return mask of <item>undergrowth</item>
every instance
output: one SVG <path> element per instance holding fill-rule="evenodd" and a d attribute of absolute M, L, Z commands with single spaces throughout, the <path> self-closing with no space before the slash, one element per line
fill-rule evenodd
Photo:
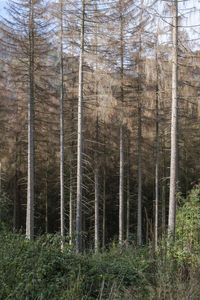
<path fill-rule="evenodd" d="M 89 252 L 77 255 L 67 243 L 62 251 L 60 236 L 55 236 L 49 235 L 40 237 L 34 242 L 30 242 L 23 236 L 1 231 L 0 238 L 0 299 L 32 300 L 71 299 L 75 300 L 82 299 L 86 299 L 90 300 L 95 299 L 149 299 L 162 300 L 179 299 L 183 300 L 190 299 L 200 299 L 200 292 L 198 279 L 200 275 L 199 270 L 200 265 L 191 264 L 188 259 L 179 261 L 171 250 L 166 254 L 164 247 L 160 247 L 160 251 L 155 258 L 152 254 L 152 249 L 143 248 L 137 249 L 133 246 L 129 246 L 124 248 L 113 247 L 103 253 L 95 254 Z"/>
<path fill-rule="evenodd" d="M 33 242 L 29 241 L 23 235 L 11 233 L 5 229 L 0 230 L 0 300 L 69 300 L 100 299 L 105 300 L 109 299 L 144 300 L 200 300 L 199 280 L 200 276 L 200 238 L 199 234 L 200 210 L 199 198 L 200 192 L 199 187 L 192 191 L 186 200 L 181 200 L 177 213 L 177 232 L 176 241 L 169 245 L 166 238 L 160 241 L 157 253 L 153 253 L 152 245 L 137 248 L 132 245 L 119 247 L 114 244 L 107 250 L 101 253 L 95 254 L 91 251 L 77 255 L 67 242 L 61 250 L 61 239 L 59 235 L 47 235 L 39 237 Z"/>

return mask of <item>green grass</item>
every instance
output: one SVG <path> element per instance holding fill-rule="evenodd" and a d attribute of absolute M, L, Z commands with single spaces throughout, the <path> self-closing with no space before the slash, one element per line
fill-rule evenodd
<path fill-rule="evenodd" d="M 62 251 L 60 247 L 61 241 L 59 236 L 55 236 L 49 235 L 40 237 L 34 242 L 30 242 L 24 236 L 1 231 L 0 237 L 0 299 L 4 300 L 9 299 L 15 300 L 47 299 L 45 300 L 58 299 L 92 299 L 156 299 L 165 300 L 174 299 L 180 300 L 193 299 L 200 299 L 200 290 L 198 282 L 199 274 L 199 265 L 195 264 L 191 265 L 189 261 L 182 258 L 180 263 L 174 255 L 169 252 L 167 253 L 162 249 L 156 258 L 152 258 L 152 248 L 143 248 L 137 249 L 131 246 L 125 248 L 113 247 L 103 253 L 97 254 L 90 252 L 78 255 L 77 256 L 67 243 Z"/>

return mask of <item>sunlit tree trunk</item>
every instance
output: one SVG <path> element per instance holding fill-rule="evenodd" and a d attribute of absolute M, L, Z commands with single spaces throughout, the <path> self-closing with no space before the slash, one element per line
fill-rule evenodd
<path fill-rule="evenodd" d="M 29 82 L 28 93 L 29 93 L 28 100 L 28 176 L 27 199 L 26 223 L 26 235 L 28 239 L 33 240 L 34 238 L 34 1 L 30 0 L 29 3 L 30 10 L 29 11 L 29 65 L 28 78 Z"/>
<path fill-rule="evenodd" d="M 157 251 L 158 243 L 158 218 L 159 200 L 159 97 L 158 78 L 158 64 L 157 49 L 156 51 L 156 158 L 155 177 L 155 231 L 154 236 L 155 234 L 155 241 L 154 239 L 155 245 L 155 251 Z"/>
<path fill-rule="evenodd" d="M 96 23 L 95 28 L 95 58 L 96 62 L 95 71 L 95 99 L 97 112 L 96 115 L 96 134 L 95 153 L 95 170 L 94 174 L 95 188 L 95 252 L 97 253 L 99 249 L 99 124 L 98 107 L 99 103 L 98 98 L 97 74 L 97 65 L 98 45 L 98 9 L 97 2 L 95 2 L 95 19 Z"/>
<path fill-rule="evenodd" d="M 178 64 L 178 58 L 177 54 L 178 50 L 178 1 L 174 0 L 172 6 L 173 16 L 172 39 L 173 37 L 172 60 L 172 100 L 171 123 L 171 150 L 170 173 L 170 188 L 169 205 L 168 228 L 168 236 L 174 236 L 175 232 L 176 205 L 177 180 L 177 151 L 178 153 L 177 144 L 177 134 L 178 112 L 178 67 L 177 62 Z"/>
<path fill-rule="evenodd" d="M 76 251 L 77 253 L 81 251 L 82 249 L 81 237 L 82 225 L 82 122 L 83 116 L 82 116 L 83 94 L 83 65 L 84 43 L 84 34 L 85 12 L 85 0 L 82 0 L 82 6 L 81 27 L 80 53 L 79 62 L 79 78 L 78 99 L 78 130 L 77 151 L 77 194 L 76 227 Z"/>
<path fill-rule="evenodd" d="M 97 114 L 96 123 L 96 141 L 95 158 L 95 252 L 98 252 L 99 246 L 99 168 L 98 151 L 99 133 L 99 127 L 98 116 Z"/>
<path fill-rule="evenodd" d="M 73 236 L 73 181 L 72 166 L 70 162 L 70 179 L 69 196 L 69 233 L 70 240 L 69 242 L 71 246 L 73 242 L 73 240 L 72 242 Z"/>
<path fill-rule="evenodd" d="M 165 141 L 165 133 L 164 131 L 163 142 L 163 174 L 162 191 L 162 234 L 163 238 L 165 238 L 166 228 L 166 159 L 165 150 L 166 152 L 165 146 L 166 148 Z"/>
<path fill-rule="evenodd" d="M 48 233 L 49 222 L 48 217 L 48 170 L 49 166 L 48 153 L 48 147 L 49 143 L 47 141 L 47 148 L 46 152 L 47 150 L 46 157 L 46 162 L 45 179 L 45 232 Z"/>
<path fill-rule="evenodd" d="M 130 227 L 130 139 L 128 136 L 128 146 L 127 146 L 128 148 L 127 153 L 128 151 L 127 155 L 128 159 L 127 174 L 127 199 L 126 216 L 126 238 L 127 242 L 129 241 Z"/>
<path fill-rule="evenodd" d="M 142 23 L 143 13 L 143 9 L 141 9 L 140 22 L 139 37 L 139 41 L 138 62 L 138 91 L 138 202 L 137 223 L 137 244 L 140 245 L 142 244 L 142 105 L 141 101 L 142 83 L 142 76 L 141 78 L 142 72 L 141 67 L 142 47 L 142 27 L 141 29 Z M 143 6 L 143 0 L 141 0 L 141 6 Z"/>
<path fill-rule="evenodd" d="M 73 241 L 74 223 L 75 220 L 74 215 L 75 208 L 74 197 L 74 193 L 73 184 L 74 180 L 73 163 L 74 144 L 73 137 L 73 133 L 75 132 L 74 123 L 74 102 L 73 104 L 74 98 L 74 81 L 73 83 L 73 90 L 72 105 L 71 109 L 72 109 L 71 121 L 72 120 L 71 132 L 72 136 L 71 147 L 70 168 L 70 174 L 69 199 L 69 229 L 70 245 L 72 245 L 74 241 Z"/>
<path fill-rule="evenodd" d="M 61 236 L 63 237 L 65 233 L 65 218 L 64 199 L 64 119 L 63 114 L 64 94 L 64 86 L 63 65 L 63 0 L 60 0 L 60 226 Z"/>
<path fill-rule="evenodd" d="M 105 237 L 106 221 L 106 169 L 104 166 L 103 181 L 103 219 L 102 230 L 103 231 L 102 234 L 103 232 L 102 236 L 103 234 L 102 239 L 102 246 L 104 250 L 105 248 Z M 105 163 L 105 160 L 104 161 Z"/>
<path fill-rule="evenodd" d="M 122 244 L 124 239 L 124 133 L 123 116 L 123 112 L 124 92 L 123 86 L 124 66 L 124 31 L 123 33 L 124 27 L 124 23 L 122 11 L 122 3 L 120 0 L 120 59 L 121 63 L 120 68 L 120 87 L 121 91 L 120 100 L 121 108 L 120 131 L 120 164 L 119 185 L 119 244 Z"/>

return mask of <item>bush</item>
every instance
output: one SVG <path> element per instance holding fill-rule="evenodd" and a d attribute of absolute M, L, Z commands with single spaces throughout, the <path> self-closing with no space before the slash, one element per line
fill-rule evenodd
<path fill-rule="evenodd" d="M 30 242 L 23 235 L 16 235 L 6 232 L 1 232 L 0 239 L 0 299 L 32 300 L 33 299 L 92 299 L 116 299 L 116 290 L 118 296 L 124 293 L 124 289 L 140 286 L 142 294 L 145 292 L 145 287 L 151 279 L 149 270 L 151 258 L 145 259 L 144 252 L 134 249 L 124 249 L 122 254 L 122 248 L 116 248 L 101 254 L 96 255 L 87 253 L 80 255 L 76 255 L 67 243 L 61 252 L 61 240 L 59 236 L 53 236 L 49 235 L 41 237 L 34 242 Z M 115 294 L 115 298 L 112 298 L 112 294 Z"/>

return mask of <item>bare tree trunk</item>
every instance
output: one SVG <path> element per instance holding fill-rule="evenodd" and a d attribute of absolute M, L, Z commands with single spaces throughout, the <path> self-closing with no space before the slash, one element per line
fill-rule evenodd
<path fill-rule="evenodd" d="M 127 179 L 127 202 L 126 219 L 127 219 L 126 222 L 126 238 L 127 242 L 129 241 L 130 227 L 130 140 L 128 137 L 128 162 Z"/>
<path fill-rule="evenodd" d="M 165 132 L 164 132 L 163 149 L 163 174 L 162 191 L 162 235 L 165 239 L 166 227 L 166 166 L 165 149 Z"/>
<path fill-rule="evenodd" d="M 2 164 L 0 160 L 0 195 L 1 197 L 2 189 Z"/>
<path fill-rule="evenodd" d="M 154 248 L 155 246 L 155 251 L 157 251 L 158 243 L 158 218 L 159 200 L 159 102 L 159 98 L 158 79 L 158 64 L 157 49 L 156 51 L 156 78 L 156 102 L 156 159 L 155 178 L 155 240 L 154 238 L 155 243 Z"/>
<path fill-rule="evenodd" d="M 13 216 L 13 231 L 14 233 L 17 229 L 17 210 L 18 194 L 18 135 L 16 132 L 15 149 L 15 167 L 14 184 L 14 199 Z"/>
<path fill-rule="evenodd" d="M 141 66 L 142 44 L 142 27 L 141 29 L 142 23 L 143 13 L 143 9 L 141 9 L 140 21 L 139 38 L 139 42 L 138 63 L 138 203 L 137 224 L 137 244 L 140 246 L 142 243 L 142 112 L 141 95 L 142 89 L 141 82 L 142 78 L 141 77 L 142 73 Z M 143 7 L 143 0 L 141 0 L 141 7 Z"/>
<path fill-rule="evenodd" d="M 77 204 L 76 225 L 76 251 L 77 253 L 81 251 L 82 249 L 81 237 L 82 225 L 82 123 L 83 115 L 82 117 L 83 89 L 83 65 L 84 43 L 84 30 L 85 8 L 85 0 L 82 0 L 82 10 L 81 31 L 81 41 L 80 48 L 79 69 L 79 84 L 78 105 L 78 130 L 77 151 Z"/>
<path fill-rule="evenodd" d="M 120 80 L 121 80 L 120 84 L 121 94 L 120 98 L 122 109 L 122 113 L 120 123 L 120 164 L 119 185 L 119 244 L 122 244 L 124 239 L 124 133 L 123 116 L 123 112 L 124 92 L 123 86 L 124 68 L 124 31 L 123 33 L 124 27 L 124 23 L 122 9 L 122 4 L 121 0 L 120 1 L 120 58 L 121 62 L 120 71 Z"/>
<path fill-rule="evenodd" d="M 165 182 L 163 182 L 162 189 L 162 234 L 164 237 L 165 233 L 166 219 L 166 191 Z"/>
<path fill-rule="evenodd" d="M 121 124 L 120 127 L 120 173 L 119 192 L 119 244 L 122 244 L 124 239 L 124 131 L 123 124 Z"/>
<path fill-rule="evenodd" d="M 98 102 L 98 98 L 97 79 L 97 65 L 98 45 L 98 17 L 97 2 L 95 2 L 95 17 L 96 21 L 95 32 L 95 58 L 96 62 L 95 71 L 96 71 L 95 76 L 95 97 L 97 113 L 96 118 L 96 135 L 95 154 L 95 173 L 94 177 L 95 185 L 95 253 L 97 253 L 99 249 L 99 157 L 98 159 L 99 152 L 98 154 L 99 146 L 99 126 L 98 107 L 99 103 Z"/>
<path fill-rule="evenodd" d="M 137 241 L 138 245 L 141 245 L 142 243 L 142 151 L 142 132 L 141 128 L 142 124 L 141 117 L 141 105 L 139 102 L 138 109 L 138 205 L 137 224 Z M 140 95 L 139 96 L 140 98 Z"/>
<path fill-rule="evenodd" d="M 103 249 L 105 249 L 105 234 L 106 218 L 105 220 L 106 216 L 106 170 L 104 166 L 104 171 L 103 186 L 103 221 L 102 232 L 103 230 L 102 245 Z M 105 154 L 105 151 L 104 152 Z M 105 160 L 104 161 L 105 163 Z"/>
<path fill-rule="evenodd" d="M 48 231 L 48 227 L 49 225 L 48 222 L 49 224 L 48 217 L 48 171 L 49 163 L 48 156 L 48 152 L 47 152 L 46 157 L 46 166 L 45 181 L 45 231 L 47 235 Z M 48 141 L 47 143 L 47 151 L 48 151 Z"/>
<path fill-rule="evenodd" d="M 0 198 L 2 194 L 2 164 L 0 160 Z M 1 205 L 0 207 L 0 230 L 1 228 Z"/>
<path fill-rule="evenodd" d="M 71 131 L 72 137 L 71 145 L 71 149 L 70 168 L 70 181 L 69 194 L 70 192 L 69 199 L 69 232 L 70 242 L 69 240 L 70 245 L 72 245 L 74 241 L 73 241 L 74 223 L 75 218 L 74 215 L 75 208 L 74 197 L 73 198 L 74 192 L 73 187 L 74 175 L 72 163 L 73 159 L 74 148 L 73 133 L 75 132 L 74 123 L 74 103 L 73 105 L 74 97 L 74 80 L 73 83 L 73 88 L 72 107 L 72 113 L 71 117 L 72 121 Z"/>
<path fill-rule="evenodd" d="M 33 240 L 34 238 L 34 1 L 30 0 L 29 4 L 30 8 L 29 13 L 29 86 L 28 109 L 28 179 L 27 196 L 27 200 L 26 223 L 26 235 L 28 239 Z"/>
<path fill-rule="evenodd" d="M 60 226 L 61 236 L 63 237 L 65 233 L 65 218 L 64 197 L 64 121 L 63 114 L 64 94 L 64 86 L 63 65 L 63 4 L 62 0 L 60 0 Z"/>
<path fill-rule="evenodd" d="M 98 152 L 98 144 L 99 136 L 98 138 L 99 133 L 98 132 L 99 130 L 98 125 L 99 127 L 98 120 L 98 116 L 97 114 L 96 123 L 96 142 L 95 159 L 95 251 L 97 254 L 99 247 L 99 169 Z"/>
<path fill-rule="evenodd" d="M 73 237 L 73 183 L 72 179 L 73 177 L 72 170 L 72 166 L 70 161 L 70 181 L 69 194 L 70 192 L 69 197 L 69 234 L 70 240 L 69 242 L 71 246 L 73 243 L 73 239 L 72 241 Z"/>
<path fill-rule="evenodd" d="M 173 12 L 173 26 L 172 30 L 173 42 L 173 51 L 172 56 L 173 54 L 172 69 L 172 101 L 171 124 L 171 150 L 170 173 L 170 189 L 169 206 L 168 229 L 168 236 L 174 236 L 175 232 L 176 205 L 177 180 L 177 133 L 178 111 L 178 64 L 177 66 L 178 60 L 177 54 L 178 50 L 178 1 L 174 0 L 172 8 Z"/>

